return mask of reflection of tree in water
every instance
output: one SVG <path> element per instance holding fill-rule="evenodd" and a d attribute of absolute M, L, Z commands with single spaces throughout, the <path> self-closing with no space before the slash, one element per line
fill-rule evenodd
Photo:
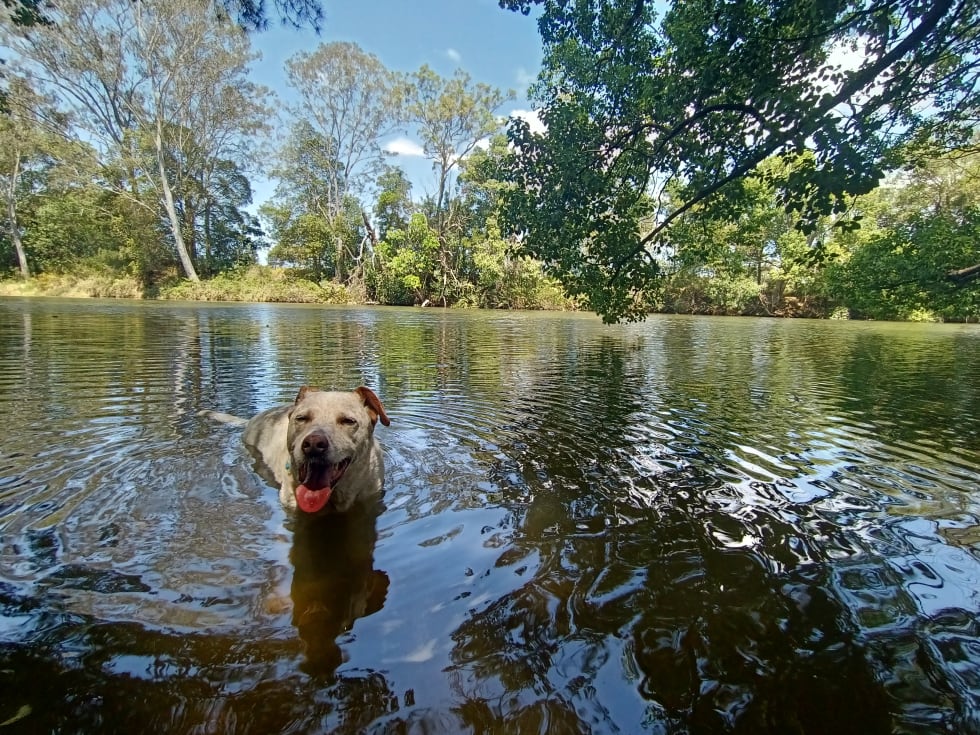
<path fill-rule="evenodd" d="M 980 349 L 946 349 L 948 343 L 906 330 L 893 335 L 872 334 L 855 341 L 842 357 L 839 372 L 845 390 L 838 400 L 838 409 L 843 413 L 858 416 L 860 421 L 874 426 L 893 440 L 900 439 L 913 445 L 927 439 L 926 451 L 934 453 L 938 446 L 945 450 L 963 445 L 963 437 L 980 436 L 980 404 L 975 386 L 980 369 Z M 929 416 L 928 425 L 923 425 L 923 416 Z M 967 339 L 961 336 L 954 343 Z"/>
<path fill-rule="evenodd" d="M 655 473 L 639 474 L 625 451 L 646 437 L 632 422 L 652 417 L 640 354 L 625 352 L 617 340 L 600 340 L 562 375 L 550 375 L 549 395 L 578 390 L 566 402 L 524 392 L 524 417 L 500 429 L 509 441 L 491 464 L 490 479 L 501 488 L 512 515 L 504 525 L 515 530 L 498 566 L 528 565 L 522 586 L 476 609 L 455 632 L 452 679 L 463 702 L 455 712 L 473 731 L 506 721 L 509 731 L 617 731 L 630 711 L 653 729 L 705 732 L 889 732 L 890 724 L 885 691 L 855 637 L 858 630 L 841 604 L 829 593 L 830 557 L 806 540 L 821 532 L 828 538 L 828 553 L 865 551 L 846 531 L 828 527 L 808 506 L 792 504 L 763 482 L 753 486 L 756 499 L 712 476 L 712 458 L 700 454 L 694 441 L 685 457 L 667 457 Z M 582 393 L 583 374 L 594 390 Z"/>
<path fill-rule="evenodd" d="M 487 721 L 506 721 L 512 732 L 533 731 L 547 722 L 554 732 L 614 731 L 626 725 L 623 714 L 637 711 L 636 692 L 644 699 L 642 718 L 650 727 L 693 732 L 889 732 L 886 696 L 855 638 L 845 610 L 826 592 L 828 571 L 821 565 L 806 565 L 787 571 L 762 548 L 726 548 L 715 541 L 720 526 L 704 508 L 706 479 L 695 474 L 671 479 L 671 499 L 638 520 L 597 533 L 577 531 L 567 518 L 575 512 L 570 497 L 562 498 L 567 519 L 557 521 L 565 529 L 533 538 L 518 533 L 513 545 L 537 550 L 540 560 L 526 584 L 474 611 L 455 633 L 453 680 L 466 704 L 457 711 L 474 730 Z M 776 538 L 791 530 L 784 523 L 771 531 Z M 532 500 L 524 516 L 533 516 L 536 500 Z"/>
<path fill-rule="evenodd" d="M 31 708 L 28 716 L 5 729 L 12 733 L 59 732 L 263 733 L 300 732 L 363 733 L 371 722 L 397 709 L 397 699 L 382 672 L 360 671 L 329 679 L 313 679 L 294 670 L 296 643 L 273 639 L 261 641 L 237 635 L 185 634 L 149 629 L 137 624 L 108 623 L 77 615 L 47 613 L 45 626 L 20 643 L 0 642 L 0 714 L 5 719 L 24 706 Z M 6 614 L 35 607 L 54 608 L 49 601 L 19 598 L 0 586 L 0 610 Z"/>
<path fill-rule="evenodd" d="M 373 568 L 373 556 L 377 537 L 376 524 L 378 513 L 371 509 L 357 507 L 349 513 L 328 515 L 322 518 L 310 519 L 297 518 L 293 524 L 293 544 L 290 555 L 294 570 L 290 593 L 293 606 L 292 620 L 306 646 L 305 671 L 318 675 L 331 674 L 342 662 L 342 653 L 336 641 L 337 637 L 351 628 L 357 618 L 373 614 L 383 607 L 390 579 L 386 573 Z"/>

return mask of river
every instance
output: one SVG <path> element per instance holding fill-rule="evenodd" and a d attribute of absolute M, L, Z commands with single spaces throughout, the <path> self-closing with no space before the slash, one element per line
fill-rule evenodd
<path fill-rule="evenodd" d="M 13 732 L 322 733 L 980 733 L 980 328 L 973 326 L 655 316 L 642 324 L 609 326 L 584 314 L 4 298 L 0 313 L 0 731 Z M 293 398 L 302 384 L 339 389 L 370 385 L 384 403 L 392 425 L 376 429 L 387 460 L 385 508 L 377 518 L 335 519 L 301 533 L 256 471 L 238 430 L 197 415 L 204 408 L 245 416 Z"/>

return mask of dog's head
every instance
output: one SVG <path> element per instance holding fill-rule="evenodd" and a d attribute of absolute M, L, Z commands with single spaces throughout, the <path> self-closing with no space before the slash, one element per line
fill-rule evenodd
<path fill-rule="evenodd" d="M 305 513 L 316 514 L 325 508 L 336 486 L 342 482 L 348 471 L 355 472 L 358 461 L 369 453 L 373 445 L 373 430 L 379 420 L 387 427 L 390 423 L 381 402 L 373 391 L 363 386 L 353 391 L 322 391 L 305 385 L 300 390 L 289 413 L 286 441 L 290 459 L 289 469 L 293 478 L 297 507 Z"/>

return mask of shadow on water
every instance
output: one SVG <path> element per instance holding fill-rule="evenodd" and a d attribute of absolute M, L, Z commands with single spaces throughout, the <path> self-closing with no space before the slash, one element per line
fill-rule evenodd
<path fill-rule="evenodd" d="M 0 718 L 1 732 L 670 733 L 980 733 L 980 600 L 980 472 L 980 332 L 968 329 L 664 318 L 636 327 L 608 328 L 582 316 L 282 308 L 45 304 L 0 304 L 0 410 L 10 431 L 0 450 Z M 253 467 L 237 433 L 194 417 L 202 407 L 244 415 L 291 398 L 303 382 L 331 387 L 376 386 L 393 421 L 379 436 L 388 453 L 385 511 L 292 526 Z M 37 415 L 57 416 L 58 431 L 33 431 Z"/>

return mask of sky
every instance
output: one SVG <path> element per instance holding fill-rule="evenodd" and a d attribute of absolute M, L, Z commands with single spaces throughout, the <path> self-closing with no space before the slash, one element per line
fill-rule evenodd
<path fill-rule="evenodd" d="M 539 72 L 542 57 L 541 44 L 535 19 L 499 7 L 496 0 L 322 0 L 325 16 L 319 36 L 311 29 L 280 28 L 278 18 L 270 18 L 270 30 L 252 33 L 252 45 L 263 57 L 253 65 L 252 80 L 274 90 L 282 98 L 288 99 L 290 91 L 285 82 L 284 62 L 296 52 L 314 50 L 318 45 L 338 41 L 354 42 L 367 52 L 374 54 L 388 69 L 398 72 L 414 72 L 425 64 L 447 79 L 459 68 L 468 73 L 473 83 L 484 83 L 502 90 L 514 90 L 515 98 L 497 111 L 500 115 L 521 114 L 532 109 L 526 91 Z M 408 133 L 385 139 L 388 149 L 399 152 L 388 161 L 402 168 L 413 185 L 412 196 L 417 200 L 434 192 L 436 181 L 430 163 L 421 157 L 420 142 Z M 253 210 L 271 197 L 276 184 L 262 178 L 254 178 Z"/>

